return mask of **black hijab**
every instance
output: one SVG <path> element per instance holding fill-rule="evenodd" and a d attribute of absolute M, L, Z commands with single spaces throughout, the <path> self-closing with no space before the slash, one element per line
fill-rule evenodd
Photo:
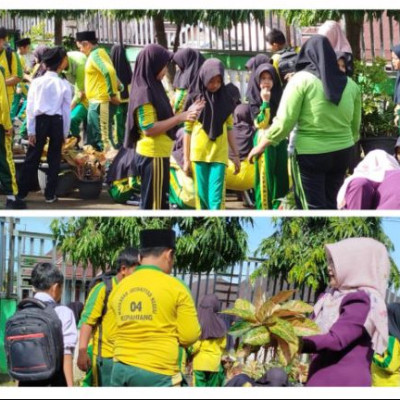
<path fill-rule="evenodd" d="M 173 61 L 178 65 L 179 69 L 176 73 L 173 84 L 174 89 L 188 89 L 197 76 L 199 71 L 205 60 L 202 54 L 198 51 L 190 48 L 186 48 L 178 51 L 173 57 Z"/>
<path fill-rule="evenodd" d="M 257 55 L 249 60 L 246 64 L 246 68 L 251 72 L 248 83 L 248 87 L 246 92 L 246 96 L 248 100 L 249 99 L 250 93 L 250 88 L 253 87 L 255 78 L 255 72 L 260 65 L 270 63 L 270 59 L 267 55 L 263 54 L 257 54 Z"/>
<path fill-rule="evenodd" d="M 132 177 L 139 176 L 136 169 L 135 158 L 135 148 L 129 148 L 121 147 L 118 152 L 108 169 L 106 177 L 106 183 L 110 186 L 113 182 Z"/>
<path fill-rule="evenodd" d="M 226 88 L 228 91 L 234 102 L 235 106 L 241 104 L 241 94 L 239 89 L 236 85 L 232 83 L 228 83 L 226 86 Z"/>
<path fill-rule="evenodd" d="M 223 84 L 217 92 L 211 94 L 206 88 L 211 79 L 219 75 L 224 79 L 225 70 L 223 64 L 217 59 L 213 58 L 205 61 L 200 70 L 196 79 L 189 89 L 188 96 L 185 106 L 186 111 L 196 100 L 204 99 L 206 104 L 198 119 L 202 123 L 204 131 L 209 135 L 210 140 L 215 141 L 223 132 L 223 126 L 227 119 L 233 112 L 235 108 L 235 104 L 228 88 Z"/>
<path fill-rule="evenodd" d="M 400 71 L 397 72 L 397 77 L 395 87 L 394 96 L 394 100 L 395 104 L 400 104 Z M 391 51 L 395 53 L 398 58 L 400 59 L 400 45 L 399 45 L 392 47 Z"/>
<path fill-rule="evenodd" d="M 216 339 L 224 338 L 227 333 L 227 328 L 225 322 L 217 313 L 220 312 L 220 302 L 218 298 L 215 294 L 210 294 L 205 296 L 200 303 L 198 310 L 198 316 L 202 332 L 201 336 L 201 340 Z"/>
<path fill-rule="evenodd" d="M 257 55 L 249 59 L 247 63 L 245 65 L 246 69 L 250 71 L 251 72 L 255 71 L 261 64 L 268 63 L 270 62 L 270 58 L 265 54 L 257 54 Z"/>
<path fill-rule="evenodd" d="M 169 99 L 161 81 L 157 80 L 156 77 L 162 70 L 172 60 L 173 54 L 158 44 L 150 44 L 143 49 L 139 54 L 136 61 L 132 79 L 124 145 L 125 148 L 133 147 L 140 137 L 138 127 L 136 126 L 134 113 L 137 108 L 147 103 L 151 103 L 156 109 L 158 121 L 162 121 L 173 117 L 173 111 Z M 174 140 L 176 129 L 174 128 L 168 131 L 168 136 Z"/>
<path fill-rule="evenodd" d="M 340 70 L 337 63 L 336 55 L 329 41 L 325 36 L 319 35 L 315 35 L 309 39 L 302 47 L 299 54 L 296 66 L 296 71 L 308 71 L 322 81 L 323 86 L 326 99 L 337 105 L 339 104 L 346 86 L 347 84 L 347 78 Z"/>
<path fill-rule="evenodd" d="M 176 139 L 173 150 L 172 155 L 179 166 L 183 169 L 184 161 L 184 144 L 185 128 L 181 128 L 177 131 L 176 138 Z"/>
<path fill-rule="evenodd" d="M 263 376 L 263 377 L 256 381 L 255 386 L 270 387 L 288 387 L 289 385 L 289 378 L 287 373 L 281 368 L 272 368 L 266 372 Z"/>
<path fill-rule="evenodd" d="M 249 103 L 251 107 L 251 112 L 253 120 L 258 116 L 263 101 L 261 97 L 260 78 L 263 72 L 268 72 L 272 76 L 273 82 L 273 87 L 271 90 L 271 97 L 269 102 L 271 111 L 270 123 L 276 115 L 282 95 L 282 86 L 278 76 L 274 67 L 271 64 L 267 63 L 259 66 L 254 73 L 254 79 L 251 86 L 248 87 L 248 97 Z"/>
<path fill-rule="evenodd" d="M 253 147 L 253 143 L 254 135 L 255 131 L 253 122 L 250 105 L 246 104 L 241 104 L 236 107 L 234 114 L 234 123 L 233 132 L 239 151 L 240 161 L 245 160 Z M 232 158 L 233 154 L 231 149 L 230 154 Z"/>
<path fill-rule="evenodd" d="M 132 69 L 130 64 L 127 58 L 126 53 L 125 47 L 119 44 L 117 44 L 112 47 L 111 52 L 111 58 L 117 74 L 119 81 L 124 85 L 124 89 L 121 94 L 121 98 L 125 99 L 129 98 L 129 92 L 128 88 L 132 80 Z"/>
<path fill-rule="evenodd" d="M 400 303 L 393 303 L 388 306 L 389 331 L 389 335 L 394 337 L 400 340 Z"/>

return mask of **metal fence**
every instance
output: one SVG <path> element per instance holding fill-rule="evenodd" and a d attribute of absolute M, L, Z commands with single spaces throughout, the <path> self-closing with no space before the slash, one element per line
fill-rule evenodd
<path fill-rule="evenodd" d="M 183 26 L 180 35 L 181 46 L 188 46 L 205 51 L 250 52 L 266 52 L 266 35 L 271 28 L 277 28 L 285 32 L 291 45 L 296 46 L 301 45 L 305 39 L 316 32 L 316 27 L 310 27 L 301 29 L 295 26 L 288 26 L 282 18 L 267 13 L 264 23 L 260 23 L 249 17 L 248 22 L 235 25 L 230 29 L 218 30 L 210 27 L 200 22 L 195 26 L 189 25 Z M 364 23 L 361 41 L 362 57 L 369 60 L 376 56 L 380 56 L 390 60 L 390 48 L 395 44 L 400 43 L 400 24 L 384 12 L 382 18 Z M 75 34 L 77 30 L 91 29 L 95 30 L 101 42 L 107 44 L 112 44 L 120 42 L 118 21 L 99 12 L 77 20 L 70 20 L 64 21 L 64 34 Z M 153 21 L 150 17 L 141 19 L 122 22 L 122 31 L 124 43 L 129 46 L 141 47 L 147 44 L 156 42 L 156 35 Z M 42 22 L 46 33 L 54 33 L 54 23 L 53 19 L 42 20 L 36 17 L 13 18 L 6 14 L 0 17 L 0 24 L 10 29 L 18 29 L 23 34 L 27 33 L 35 26 Z M 176 25 L 166 23 L 166 32 L 169 45 L 171 46 L 175 39 Z"/>

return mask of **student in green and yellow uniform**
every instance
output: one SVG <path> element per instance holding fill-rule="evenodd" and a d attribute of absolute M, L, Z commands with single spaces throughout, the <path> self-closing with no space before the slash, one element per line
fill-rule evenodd
<path fill-rule="evenodd" d="M 277 114 L 268 130 L 264 132 L 260 143 L 249 155 L 250 160 L 264 153 L 265 149 L 270 146 L 277 146 L 288 137 L 296 125 L 295 151 L 291 161 L 297 206 L 304 209 L 337 209 L 337 196 L 351 162 L 351 157 L 355 144 L 359 139 L 359 132 L 361 112 L 361 95 L 357 84 L 339 70 L 335 53 L 327 38 L 320 35 L 314 35 L 303 46 L 299 54 L 296 66 L 297 72 L 289 81 L 283 94 Z"/>
<path fill-rule="evenodd" d="M 118 82 L 116 72 L 111 60 L 105 49 L 98 47 L 98 40 L 94 31 L 85 31 L 76 33 L 77 45 L 80 51 L 86 55 L 88 59 L 86 64 L 85 73 L 85 84 L 86 96 L 89 102 L 87 133 L 87 144 L 92 146 L 98 151 L 108 151 L 111 146 L 110 139 L 112 132 L 112 123 L 116 108 L 120 104 Z"/>
<path fill-rule="evenodd" d="M 132 79 L 132 69 L 126 54 L 126 50 L 124 46 L 116 43 L 111 50 L 111 58 L 117 74 L 118 79 L 124 88 L 120 95 L 121 104 L 118 107 L 115 116 L 115 127 L 113 137 L 113 143 L 114 147 L 119 149 L 123 144 L 125 133 L 125 129 L 128 110 L 129 102 L 130 87 Z"/>
<path fill-rule="evenodd" d="M 26 107 L 28 90 L 29 88 L 28 83 L 28 79 L 30 79 L 30 73 L 29 68 L 27 64 L 26 58 L 30 51 L 31 42 L 31 38 L 24 38 L 16 41 L 17 53 L 20 61 L 23 74 L 23 82 L 18 83 L 14 97 L 13 103 L 11 109 L 11 119 L 13 120 L 18 114 L 22 115 L 25 111 Z"/>
<path fill-rule="evenodd" d="M 114 353 L 112 340 L 116 326 L 116 320 L 108 305 L 108 300 L 118 285 L 130 275 L 139 264 L 138 259 L 138 250 L 131 248 L 126 248 L 119 256 L 116 262 L 116 270 L 117 274 L 115 276 L 105 275 L 98 284 L 96 284 L 90 292 L 83 311 L 80 323 L 80 336 L 79 347 L 78 366 L 81 370 L 87 372 L 92 366 L 93 372 L 93 386 L 109 387 L 111 384 L 111 376 L 113 364 L 113 357 Z M 93 358 L 91 359 L 88 354 L 88 348 L 91 338 L 93 338 Z"/>
<path fill-rule="evenodd" d="M 16 53 L 6 46 L 8 35 L 6 29 L 2 27 L 0 30 L 0 65 L 4 70 L 5 81 L 6 83 L 8 101 L 10 106 L 10 108 L 13 103 L 14 94 L 17 84 L 23 79 L 23 72 L 20 61 L 19 57 Z"/>
<path fill-rule="evenodd" d="M 8 99 L 5 82 L 4 71 L 2 67 L 0 67 L 0 182 L 4 190 L 7 197 L 6 204 L 6 209 L 21 209 L 26 208 L 25 203 L 17 198 L 18 190 L 18 186 L 16 180 L 16 173 L 12 149 L 13 137 L 13 128 L 10 116 L 10 111 Z"/>
<path fill-rule="evenodd" d="M 289 190 L 287 140 L 284 140 L 277 148 L 267 149 L 256 162 L 255 179 L 256 209 L 278 209 L 280 205 L 280 200 L 286 196 Z M 276 114 L 282 94 L 282 88 L 274 67 L 270 64 L 261 64 L 255 71 L 253 84 L 248 90 L 248 96 L 255 127 L 257 130 L 255 137 L 254 144 L 257 145 L 261 139 L 263 131 L 268 128 Z"/>
<path fill-rule="evenodd" d="M 67 53 L 68 65 L 67 69 L 64 72 L 67 79 L 74 87 L 74 96 L 71 105 L 71 124 L 70 131 L 72 136 L 79 138 L 80 136 L 80 127 L 83 122 L 87 120 L 89 103 L 85 91 L 85 68 L 87 60 L 87 56 L 79 51 L 71 51 Z"/>
<path fill-rule="evenodd" d="M 186 100 L 189 87 L 194 81 L 196 79 L 200 69 L 205 60 L 205 59 L 199 51 L 189 48 L 177 50 L 173 57 L 173 61 L 177 64 L 178 68 L 174 80 L 173 85 L 175 93 L 173 104 L 173 110 L 175 114 L 179 113 L 183 111 Z"/>
<path fill-rule="evenodd" d="M 163 86 L 162 81 L 166 73 L 168 64 L 172 58 L 172 53 L 161 46 L 156 44 L 152 44 L 145 47 L 139 54 L 136 61 L 132 81 L 127 121 L 127 127 L 124 148 L 136 148 L 134 164 L 141 179 L 141 209 L 169 209 L 168 197 L 169 193 L 170 159 L 176 134 L 176 126 L 188 120 L 195 120 L 203 106 L 201 102 L 196 102 L 186 111 L 174 116 L 170 102 Z"/>
<path fill-rule="evenodd" d="M 219 299 L 215 294 L 205 296 L 202 300 L 198 309 L 198 314 L 202 332 L 200 340 L 194 344 L 191 350 L 192 355 L 194 355 L 193 362 L 193 366 L 194 386 L 199 387 L 223 387 L 225 380 L 225 376 L 224 369 L 222 365 L 222 357 L 226 349 L 227 343 L 226 337 L 227 333 L 227 327 L 223 319 L 219 317 L 217 313 L 221 311 L 221 305 Z"/>
<path fill-rule="evenodd" d="M 388 348 L 384 355 L 382 356 L 375 354 L 372 365 L 372 385 L 375 387 L 400 387 L 400 303 L 393 303 L 388 306 L 389 332 L 389 343 Z"/>
<path fill-rule="evenodd" d="M 114 365 L 112 377 L 112 386 L 119 387 L 166 387 L 181 386 L 183 379 L 179 364 L 180 346 L 186 348 L 194 344 L 200 336 L 201 332 L 195 305 L 190 291 L 182 281 L 170 276 L 174 263 L 175 241 L 175 232 L 171 230 L 142 230 L 140 234 L 140 265 L 131 276 L 124 280 L 112 294 L 109 301 L 110 307 L 115 316 L 117 326 L 114 344 Z"/>
<path fill-rule="evenodd" d="M 197 209 L 219 210 L 225 208 L 225 191 L 226 172 L 229 156 L 229 146 L 233 152 L 233 162 L 235 166 L 235 174 L 240 173 L 240 161 L 237 146 L 232 132 L 233 126 L 233 113 L 236 105 L 230 91 L 226 87 L 223 80 L 225 72 L 223 64 L 218 59 L 208 59 L 202 66 L 196 80 L 189 90 L 186 108 L 196 101 L 204 101 L 204 108 L 195 122 L 189 122 L 185 123 L 184 156 L 184 171 L 188 176 L 192 171 L 194 177 Z"/>

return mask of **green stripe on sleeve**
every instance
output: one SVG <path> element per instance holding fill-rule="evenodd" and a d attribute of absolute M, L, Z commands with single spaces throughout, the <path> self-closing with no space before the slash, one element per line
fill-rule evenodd
<path fill-rule="evenodd" d="M 19 56 L 15 53 L 13 53 L 13 58 L 14 56 L 15 65 L 14 63 L 12 64 L 16 66 L 16 70 L 15 73 L 18 78 L 23 79 L 23 71 L 21 63 Z"/>
<path fill-rule="evenodd" d="M 87 322 L 91 315 L 95 306 L 101 291 L 104 289 L 105 291 L 105 283 L 101 282 L 93 288 L 89 294 L 88 298 L 85 305 L 82 315 L 81 320 L 79 324 L 79 328 L 85 323 Z"/>
<path fill-rule="evenodd" d="M 149 129 L 153 127 L 155 122 L 153 108 L 152 104 L 148 103 L 138 107 L 139 123 L 140 129 L 144 131 Z"/>
<path fill-rule="evenodd" d="M 387 351 L 383 357 L 378 355 L 375 355 L 373 359 L 373 363 L 379 367 L 383 369 L 387 369 L 389 367 L 393 360 L 395 343 L 396 343 L 396 339 L 394 337 L 390 336 L 389 338 L 389 342 Z"/>
<path fill-rule="evenodd" d="M 101 57 L 100 50 L 102 49 L 98 49 L 94 51 L 93 50 L 92 57 L 93 55 L 93 60 L 100 70 L 104 77 L 106 81 L 108 93 L 110 97 L 116 94 L 113 89 L 110 71 L 108 70 L 107 66 L 104 62 Z"/>

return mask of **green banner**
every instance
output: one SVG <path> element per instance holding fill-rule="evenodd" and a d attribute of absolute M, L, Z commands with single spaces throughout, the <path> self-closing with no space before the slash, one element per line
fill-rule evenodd
<path fill-rule="evenodd" d="M 0 299 L 0 374 L 8 375 L 7 363 L 5 351 L 4 346 L 4 341 L 6 321 L 15 314 L 16 310 L 17 302 L 15 299 Z"/>

